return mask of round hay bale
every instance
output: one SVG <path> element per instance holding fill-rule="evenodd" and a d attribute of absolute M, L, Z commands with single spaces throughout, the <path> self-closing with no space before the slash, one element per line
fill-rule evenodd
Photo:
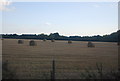
<path fill-rule="evenodd" d="M 95 47 L 95 45 L 91 42 L 89 41 L 87 46 L 90 47 Z"/>
<path fill-rule="evenodd" d="M 37 45 L 35 41 L 33 40 L 32 39 L 29 43 L 30 46 L 36 46 Z"/>
<path fill-rule="evenodd" d="M 73 42 L 70 40 L 69 39 L 68 44 L 71 44 Z"/>
<path fill-rule="evenodd" d="M 44 42 L 48 40 L 44 39 L 43 39 Z"/>
<path fill-rule="evenodd" d="M 1 40 L 4 40 L 2 37 Z"/>
<path fill-rule="evenodd" d="M 118 42 L 117 45 L 120 46 L 120 42 Z"/>
<path fill-rule="evenodd" d="M 55 42 L 54 38 L 53 40 L 52 38 L 51 42 Z"/>
<path fill-rule="evenodd" d="M 18 44 L 23 44 L 25 42 L 22 40 L 18 40 Z"/>

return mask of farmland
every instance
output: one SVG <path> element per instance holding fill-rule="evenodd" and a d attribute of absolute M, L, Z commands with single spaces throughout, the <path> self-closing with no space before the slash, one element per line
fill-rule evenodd
<path fill-rule="evenodd" d="M 2 40 L 0 40 L 0 81 L 2 78 Z"/>
<path fill-rule="evenodd" d="M 111 42 L 92 42 L 95 44 L 95 48 L 88 48 L 87 45 L 88 42 L 86 41 L 72 41 L 72 44 L 68 44 L 68 42 L 67 41 L 63 41 L 55 40 L 55 42 L 51 42 L 50 40 L 45 41 L 39 40 L 33 40 L 38 44 L 35 46 L 29 46 L 29 41 L 31 40 L 25 39 L 21 39 L 24 40 L 24 44 L 18 44 L 18 39 L 4 39 L 2 42 L 2 55 L 3 61 L 8 60 L 9 63 L 11 68 L 15 68 L 14 69 L 16 72 L 17 78 L 24 79 L 33 79 L 50 78 L 50 73 L 52 66 L 52 62 L 53 58 L 55 61 L 56 73 L 56 77 L 57 79 L 70 78 L 75 79 L 80 78 L 80 72 L 84 70 L 85 68 L 90 67 L 94 70 L 96 70 L 96 63 L 102 63 L 103 65 L 103 69 L 106 71 L 113 69 L 115 69 L 115 71 L 118 67 L 118 48 L 117 43 Z"/>

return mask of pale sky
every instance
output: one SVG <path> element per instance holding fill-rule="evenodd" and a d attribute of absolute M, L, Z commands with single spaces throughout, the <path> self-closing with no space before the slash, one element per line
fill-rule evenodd
<path fill-rule="evenodd" d="M 61 35 L 72 36 L 74 35 L 83 36 L 102 35 L 109 34 L 118 30 L 118 7 L 117 2 L 13 2 L 15 3 L 11 3 L 3 4 L 6 6 L 0 6 L 0 13 L 2 13 L 2 22 L 2 33 L 7 33 L 27 34 L 38 34 L 43 33 L 48 34 L 56 32 L 59 32 Z"/>

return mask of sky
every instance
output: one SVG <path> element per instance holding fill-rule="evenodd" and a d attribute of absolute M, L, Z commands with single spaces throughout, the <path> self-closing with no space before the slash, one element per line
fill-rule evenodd
<path fill-rule="evenodd" d="M 43 33 L 48 34 L 57 32 L 61 35 L 70 36 L 85 36 L 102 35 L 111 34 L 109 33 L 116 32 L 118 29 L 118 7 L 117 2 L 12 2 L 8 3 L 4 3 L 4 6 L 0 6 L 0 12 L 2 19 L 0 20 L 2 23 L 2 33 L 9 34 L 14 34 L 12 33 L 21 34 L 39 34 Z"/>

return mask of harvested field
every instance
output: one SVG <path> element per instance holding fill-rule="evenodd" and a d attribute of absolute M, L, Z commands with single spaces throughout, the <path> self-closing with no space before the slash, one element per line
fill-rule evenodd
<path fill-rule="evenodd" d="M 0 80 L 2 80 L 2 41 L 4 40 L 0 40 Z"/>
<path fill-rule="evenodd" d="M 72 44 L 68 44 L 68 41 L 57 41 L 57 40 L 53 43 L 52 44 L 51 40 L 46 40 L 48 41 L 44 42 L 41 40 L 34 40 L 37 44 L 37 46 L 29 46 L 29 41 L 31 40 L 22 39 L 24 40 L 24 44 L 18 44 L 18 39 L 4 39 L 2 48 L 3 60 L 8 60 L 11 67 L 16 69 L 17 77 L 17 78 L 24 79 L 31 79 L 50 78 L 50 73 L 52 66 L 52 60 L 55 59 L 56 69 L 56 78 L 59 79 L 67 78 L 71 79 L 79 79 L 80 77 L 80 72 L 84 70 L 84 69 L 88 67 L 92 67 L 94 71 L 95 69 L 96 71 L 96 62 L 98 63 L 102 63 L 103 65 L 103 69 L 106 71 L 113 69 L 115 69 L 115 71 L 118 67 L 118 48 L 117 43 L 105 42 L 92 42 L 95 44 L 95 48 L 88 48 L 87 45 L 88 42 L 78 41 L 72 41 Z"/>

